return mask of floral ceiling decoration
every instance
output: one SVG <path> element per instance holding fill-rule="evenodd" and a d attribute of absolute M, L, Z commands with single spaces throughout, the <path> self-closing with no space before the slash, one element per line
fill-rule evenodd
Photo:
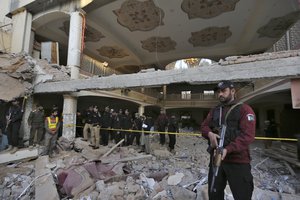
<path fill-rule="evenodd" d="M 229 26 L 225 26 L 227 27 L 211 27 L 204 29 L 200 31 L 194 32 L 191 33 L 192 36 L 190 37 L 188 41 L 195 47 L 198 46 L 213 46 L 217 44 L 224 43 L 226 42 L 226 38 L 227 40 L 232 34 L 233 33 L 229 30 Z"/>
<path fill-rule="evenodd" d="M 112 11 L 117 15 L 117 19 L 118 23 L 127 28 L 131 31 L 147 31 L 152 30 L 159 26 L 159 25 L 163 25 L 162 19 L 164 18 L 164 14 L 163 10 L 159 8 L 154 4 L 153 0 L 142 1 L 132 0 L 126 0 L 122 5 L 120 9 Z"/>
<path fill-rule="evenodd" d="M 149 51 L 150 52 L 167 52 L 175 49 L 176 43 L 176 42 L 169 37 L 151 37 L 145 40 L 141 41 L 142 45 L 142 48 Z"/>
<path fill-rule="evenodd" d="M 234 10 L 236 5 L 239 0 L 188 0 L 183 0 L 182 4 L 181 5 L 182 10 L 188 14 L 189 19 L 198 18 L 202 18 L 206 19 L 215 17 L 223 13 L 232 11 Z"/>
<path fill-rule="evenodd" d="M 259 37 L 264 37 L 277 38 L 282 36 L 290 26 L 292 26 L 295 22 L 299 20 L 300 16 L 300 12 L 299 11 L 297 12 L 293 12 L 281 17 L 271 19 L 267 24 L 258 29 L 257 33 L 261 36 Z"/>
<path fill-rule="evenodd" d="M 128 56 L 129 56 L 124 50 L 116 46 L 104 46 L 98 49 L 97 50 L 100 55 L 103 56 L 110 58 L 122 58 Z"/>

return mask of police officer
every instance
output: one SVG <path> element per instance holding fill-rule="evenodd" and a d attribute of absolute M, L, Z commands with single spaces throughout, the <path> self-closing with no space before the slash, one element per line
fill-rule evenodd
<path fill-rule="evenodd" d="M 53 156 L 53 151 L 56 146 L 56 140 L 57 142 L 59 128 L 61 123 L 60 123 L 57 110 L 52 110 L 51 115 L 45 118 L 45 131 L 46 129 L 45 138 L 45 144 L 46 148 L 45 150 L 45 154 L 48 154 L 50 158 L 51 157 Z"/>
<path fill-rule="evenodd" d="M 90 146 L 94 147 L 92 148 L 94 149 L 98 149 L 99 147 L 100 135 L 101 119 L 101 115 L 99 111 L 98 106 L 94 106 L 92 114 L 91 123 L 92 123 L 91 138 L 91 142 Z"/>
<path fill-rule="evenodd" d="M 253 189 L 253 177 L 251 173 L 249 146 L 254 140 L 256 120 L 255 115 L 251 107 L 244 103 L 238 103 L 235 98 L 236 91 L 232 82 L 230 81 L 222 81 L 217 86 L 218 95 L 220 104 L 211 110 L 201 126 L 202 135 L 208 140 L 212 151 L 210 151 L 211 157 L 209 175 L 209 188 L 211 188 L 213 173 L 212 161 L 214 156 L 214 150 L 218 144 L 217 139 L 221 137 L 217 134 L 217 131 L 222 124 L 225 124 L 225 115 L 226 117 L 226 123 L 227 127 L 225 137 L 222 153 L 222 160 L 217 177 L 215 179 L 215 183 L 212 191 L 209 192 L 209 200 L 224 200 L 224 190 L 228 181 L 235 200 L 251 200 Z"/>
<path fill-rule="evenodd" d="M 21 108 L 17 99 L 12 100 L 12 104 L 6 114 L 6 126 L 5 128 L 7 132 L 8 140 L 9 147 L 8 147 L 7 151 L 12 151 L 9 153 L 14 153 L 18 150 L 19 142 L 19 136 L 20 138 L 19 131 L 21 125 L 22 115 L 23 114 Z"/>
<path fill-rule="evenodd" d="M 110 112 L 109 106 L 106 106 L 102 116 L 102 126 L 101 133 L 100 144 L 104 146 L 107 146 L 109 141 L 109 130 L 106 130 L 111 128 L 112 120 Z"/>
<path fill-rule="evenodd" d="M 157 119 L 157 128 L 158 132 L 165 132 L 168 124 L 168 119 L 166 115 L 164 110 L 162 109 L 161 108 L 160 114 Z M 165 144 L 165 135 L 166 134 L 162 133 L 158 135 L 160 135 L 160 144 L 163 145 Z"/>
<path fill-rule="evenodd" d="M 93 108 L 94 110 L 93 106 L 89 106 L 89 108 L 85 111 L 84 116 L 85 124 L 83 130 L 83 139 L 81 140 L 86 141 L 88 141 L 89 137 L 88 136 L 88 131 L 90 131 L 90 134 L 93 128 L 92 124 Z"/>
<path fill-rule="evenodd" d="M 170 132 L 170 134 L 168 134 L 169 138 L 169 151 L 173 153 L 175 153 L 174 146 L 175 148 L 176 140 L 176 135 L 171 133 L 177 132 L 177 133 L 179 132 L 178 123 L 177 119 L 176 118 L 175 114 L 172 114 L 168 124 L 168 132 Z"/>
<path fill-rule="evenodd" d="M 30 114 L 28 118 L 28 124 L 30 127 L 30 132 L 29 145 L 31 148 L 33 144 L 34 147 L 36 144 L 41 145 L 42 137 L 43 139 L 44 129 L 44 111 L 42 106 L 38 105 L 37 105 L 35 110 L 33 110 Z M 36 135 L 36 141 L 35 143 L 34 139 Z"/>

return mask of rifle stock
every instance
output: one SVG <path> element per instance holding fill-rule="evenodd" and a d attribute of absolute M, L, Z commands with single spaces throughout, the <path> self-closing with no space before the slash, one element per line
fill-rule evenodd
<path fill-rule="evenodd" d="M 226 128 L 227 128 L 226 125 L 223 124 L 221 128 L 221 134 L 220 138 L 219 143 L 214 156 L 212 166 L 213 170 L 212 183 L 211 181 L 210 191 L 211 193 L 214 192 L 215 188 L 214 189 L 215 180 L 218 174 L 219 168 L 221 164 L 221 160 L 223 152 L 224 138 L 225 138 Z"/>

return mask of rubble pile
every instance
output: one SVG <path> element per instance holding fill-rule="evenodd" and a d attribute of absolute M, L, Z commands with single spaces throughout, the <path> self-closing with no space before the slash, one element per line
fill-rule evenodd
<path fill-rule="evenodd" d="M 200 137 L 190 136 L 177 136 L 176 153 L 169 152 L 166 146 L 161 146 L 158 141 L 159 135 L 151 135 L 151 154 L 147 154 L 140 152 L 140 148 L 136 146 L 118 146 L 111 143 L 107 146 L 100 146 L 100 148 L 95 150 L 90 147 L 88 142 L 83 141 L 77 137 L 74 142 L 69 144 L 73 150 L 69 150 L 67 142 L 62 139 L 58 140 L 58 147 L 59 151 L 50 159 L 43 159 L 49 156 L 41 156 L 36 160 L 35 173 L 35 179 L 39 180 L 40 184 L 36 185 L 32 184 L 22 196 L 23 199 L 37 199 L 42 197 L 37 195 L 40 186 L 45 184 L 44 180 L 38 176 L 45 174 L 53 174 L 53 176 L 47 176 L 53 178 L 53 190 L 57 192 L 61 199 L 104 200 L 111 200 L 126 199 L 130 200 L 149 199 L 154 200 L 187 199 L 204 200 L 208 199 L 207 188 L 207 180 L 209 156 L 206 150 L 208 142 Z M 299 189 L 300 183 L 299 178 L 300 170 L 292 164 L 288 164 L 265 155 L 265 150 L 261 141 L 257 141 L 251 146 L 252 162 L 252 170 L 255 186 L 252 200 L 286 199 L 295 200 L 300 198 Z M 32 169 L 28 167 L 28 171 L 21 173 L 13 172 L 9 172 L 2 176 L 0 182 L 0 187 L 2 194 L 20 195 L 33 179 L 32 174 Z M 234 199 L 229 187 L 226 186 L 226 199 Z M 22 177 L 21 182 L 15 182 L 16 177 Z M 275 144 L 272 147 L 277 148 L 281 143 Z M 12 187 L 19 190 L 10 190 Z M 52 189 L 47 186 L 47 191 Z M 13 169 L 17 170 L 18 166 Z M 36 190 L 34 195 L 34 187 Z M 41 195 L 45 195 L 43 191 Z"/>
<path fill-rule="evenodd" d="M 69 80 L 70 78 L 70 71 L 66 66 L 55 64 L 49 64 L 47 60 L 33 60 L 34 64 L 35 62 L 36 68 L 37 75 L 51 75 L 51 79 L 47 79 L 44 81 L 42 82 L 52 82 Z"/>
<path fill-rule="evenodd" d="M 300 163 L 296 159 L 296 146 L 294 146 L 278 142 L 274 144 L 271 149 L 264 149 L 263 147 L 256 145 L 252 150 L 252 157 L 254 158 L 252 162 L 254 180 L 256 186 L 263 190 L 267 190 L 276 192 L 280 194 L 286 193 L 287 194 L 300 194 L 299 167 Z M 286 148 L 287 145 L 292 148 L 294 153 L 290 153 L 287 151 L 281 150 L 281 148 Z M 289 154 L 288 162 L 282 158 L 286 157 L 283 154 Z M 278 152 L 275 154 L 270 152 Z"/>
<path fill-rule="evenodd" d="M 192 141 L 192 138 L 179 141 L 176 148 L 181 149 L 175 154 L 170 153 L 166 147 L 160 147 L 156 141 L 156 138 L 152 138 L 152 156 L 138 153 L 139 149 L 135 146 L 125 147 L 118 147 L 109 155 L 103 158 L 103 155 L 113 146 L 103 147 L 98 150 L 92 150 L 87 143 L 77 139 L 73 147 L 82 153 L 79 153 L 67 151 L 56 156 L 52 161 L 57 166 L 54 170 L 58 177 L 58 189 L 62 197 L 74 196 L 75 199 L 159 199 L 196 199 L 197 195 L 197 189 L 203 188 L 202 185 L 196 186 L 200 179 L 203 183 L 207 183 L 207 169 L 209 158 L 206 152 L 206 148 L 200 148 L 206 145 L 206 141 L 201 139 Z M 192 144 L 186 144 L 192 142 Z"/>
<path fill-rule="evenodd" d="M 34 187 L 27 187 L 31 185 L 32 185 L 34 178 L 34 166 L 31 162 L 31 164 L 27 163 L 22 163 L 20 164 L 14 164 L 6 166 L 1 166 L 0 168 L 1 170 L 0 175 L 1 179 L 0 184 L 0 199 L 8 199 L 6 200 L 19 199 L 23 200 L 28 199 L 34 199 Z"/>
<path fill-rule="evenodd" d="M 33 87 L 31 83 L 32 83 L 33 75 L 33 66 L 29 64 L 23 56 L 12 55 L 4 54 L 0 54 L 0 78 L 1 82 L 0 89 L 0 95 L 1 99 L 5 101 L 9 101 L 15 98 L 19 97 L 24 96 L 27 94 L 31 94 L 32 92 Z"/>
<path fill-rule="evenodd" d="M 56 81 L 69 80 L 69 71 L 63 66 L 49 64 L 46 60 L 36 60 L 29 56 L 25 54 L 0 54 L 0 78 L 1 82 L 0 87 L 0 96 L 1 100 L 6 101 L 11 101 L 12 99 L 30 95 L 32 94 L 34 85 L 41 82 L 50 81 Z"/>

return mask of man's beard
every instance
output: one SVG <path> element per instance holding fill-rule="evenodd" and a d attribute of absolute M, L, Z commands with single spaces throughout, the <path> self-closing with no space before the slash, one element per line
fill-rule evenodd
<path fill-rule="evenodd" d="M 222 96 L 219 97 L 219 101 L 223 104 L 225 104 L 229 103 L 232 99 L 232 94 L 228 94 L 230 95 L 226 98 Z"/>

